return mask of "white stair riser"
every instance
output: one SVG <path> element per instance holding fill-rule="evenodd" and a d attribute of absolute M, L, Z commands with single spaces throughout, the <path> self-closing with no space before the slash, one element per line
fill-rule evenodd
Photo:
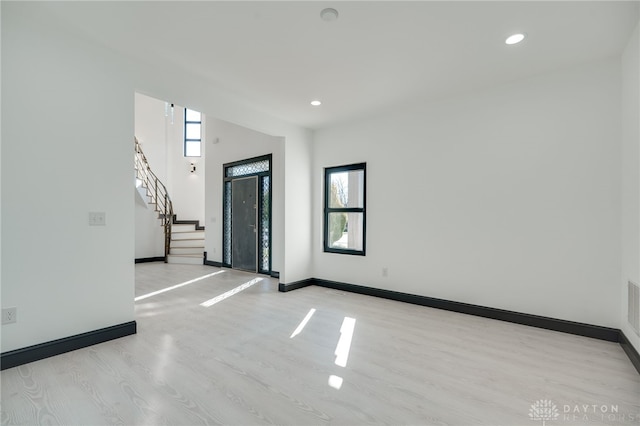
<path fill-rule="evenodd" d="M 191 224 L 172 224 L 172 232 L 185 232 L 194 231 L 196 230 L 195 225 Z"/>
<path fill-rule="evenodd" d="M 202 250 L 204 250 L 204 239 L 199 239 L 195 240 L 191 239 L 187 240 L 186 239 L 184 240 L 172 240 L 170 246 L 173 251 L 174 248 L 187 247 L 197 247 L 201 249 Z"/>
<path fill-rule="evenodd" d="M 198 255 L 202 257 L 204 252 L 204 247 L 171 247 L 170 250 L 170 254 L 181 255 L 181 254 L 188 255 Z"/>
<path fill-rule="evenodd" d="M 184 232 L 177 232 L 173 230 L 172 231 L 172 240 L 196 239 L 200 239 L 204 240 L 205 236 L 204 231 Z"/>

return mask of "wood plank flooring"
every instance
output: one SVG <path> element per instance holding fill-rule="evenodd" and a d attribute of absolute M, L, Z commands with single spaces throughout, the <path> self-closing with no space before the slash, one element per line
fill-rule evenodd
<path fill-rule="evenodd" d="M 183 283 L 189 283 L 136 301 L 137 334 L 1 372 L 1 425 L 196 425 L 203 424 L 356 425 L 367 424 L 418 425 L 544 425 L 619 425 L 640 424 L 640 377 L 618 344 L 317 287 L 309 287 L 287 293 L 278 293 L 276 279 L 228 270 L 199 280 L 195 279 L 223 270 L 205 266 L 150 263 L 136 265 L 136 298 Z M 336 348 L 346 334 L 345 317 L 356 320 L 345 368 L 336 364 Z M 304 328 L 295 337 L 290 337 L 311 309 L 316 309 Z M 542 399 L 554 404 L 545 412 L 531 410 Z M 218 302 L 205 308 L 202 302 Z"/>

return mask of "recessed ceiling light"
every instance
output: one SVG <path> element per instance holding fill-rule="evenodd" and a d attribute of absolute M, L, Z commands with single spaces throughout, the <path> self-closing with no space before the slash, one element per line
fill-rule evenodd
<path fill-rule="evenodd" d="M 506 45 L 511 45 L 519 43 L 524 40 L 526 34 L 520 33 L 517 34 L 514 34 L 508 37 L 505 41 Z"/>
<path fill-rule="evenodd" d="M 310 102 L 312 106 L 319 106 L 323 103 L 322 102 L 318 100 L 314 100 Z"/>
<path fill-rule="evenodd" d="M 325 21 L 333 21 L 337 19 L 339 14 L 337 10 L 332 8 L 326 8 L 322 10 L 320 14 L 321 18 Z"/>

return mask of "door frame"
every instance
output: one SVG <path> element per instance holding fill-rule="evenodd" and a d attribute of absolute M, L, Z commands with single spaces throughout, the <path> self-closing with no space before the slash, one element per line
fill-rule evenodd
<path fill-rule="evenodd" d="M 231 245 L 232 241 L 231 210 L 232 180 L 258 176 L 258 229 L 257 233 L 258 248 L 257 255 L 258 273 L 270 275 L 272 270 L 272 261 L 273 257 L 272 246 L 273 235 L 272 230 L 272 202 L 273 196 L 272 153 L 260 156 L 223 164 L 222 170 L 223 174 L 223 181 L 222 244 L 223 251 L 222 258 L 222 266 L 231 268 Z M 268 238 L 268 243 L 265 247 L 264 237 Z M 239 173 L 228 173 L 232 170 L 236 172 L 239 168 Z"/>

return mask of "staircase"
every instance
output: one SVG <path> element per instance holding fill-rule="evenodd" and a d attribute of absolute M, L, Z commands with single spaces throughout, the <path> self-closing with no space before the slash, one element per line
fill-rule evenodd
<path fill-rule="evenodd" d="M 148 204 L 153 206 L 164 229 L 164 263 L 203 264 L 204 256 L 204 227 L 200 226 L 198 221 L 177 220 L 173 208 L 172 202 L 164 185 L 152 171 L 136 137 L 135 139 L 135 169 L 136 185 L 144 189 Z"/>
<path fill-rule="evenodd" d="M 170 248 L 172 222 L 174 216 L 172 203 L 165 186 L 152 171 L 148 162 L 142 150 L 138 140 L 134 137 L 135 147 L 134 145 L 135 152 L 134 161 L 136 184 L 140 183 L 141 186 L 146 189 L 146 194 L 149 204 L 154 205 L 155 211 L 158 212 L 158 216 L 164 229 L 164 254 L 166 263 Z"/>
<path fill-rule="evenodd" d="M 172 231 L 170 243 L 170 251 L 166 261 L 169 263 L 195 264 L 203 264 L 204 256 L 204 244 L 205 238 L 204 227 L 200 226 L 198 221 L 179 221 L 174 218 L 172 225 Z"/>

